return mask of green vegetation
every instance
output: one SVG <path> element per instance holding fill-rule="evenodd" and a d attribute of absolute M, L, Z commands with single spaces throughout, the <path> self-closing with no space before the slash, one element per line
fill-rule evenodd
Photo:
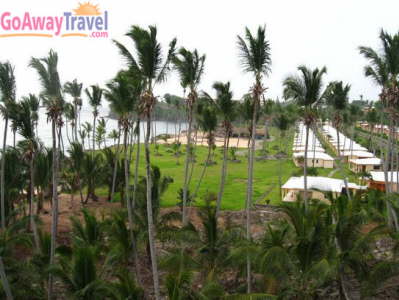
<path fill-rule="evenodd" d="M 173 38 L 166 49 L 159 43 L 155 26 L 143 28 L 134 24 L 127 33 L 131 46 L 113 41 L 127 64 L 103 87 L 96 85 L 84 89 L 92 110 L 93 122 L 80 123 L 83 85 L 76 80 L 63 84 L 58 73 L 58 54 L 51 49 L 46 57 L 31 59 L 29 65 L 35 72 L 41 85 L 40 94 L 16 99 L 16 82 L 13 66 L 8 62 L 0 62 L 0 111 L 5 122 L 1 160 L 0 197 L 0 298 L 12 299 L 74 299 L 78 300 L 123 299 L 217 300 L 230 299 L 325 299 L 332 295 L 341 299 L 398 298 L 397 279 L 399 275 L 399 204 L 398 188 L 386 181 L 383 191 L 371 189 L 354 193 L 325 193 L 328 203 L 310 198 L 307 188 L 307 176 L 332 176 L 358 183 L 357 175 L 351 173 L 339 156 L 337 169 L 315 169 L 307 164 L 309 132 L 328 119 L 336 129 L 354 138 L 356 122 L 364 116 L 358 104 L 349 104 L 350 86 L 340 81 L 325 83 L 326 67 L 312 69 L 303 65 L 283 81 L 284 102 L 264 97 L 267 90 L 267 78 L 271 71 L 271 48 L 263 25 L 253 32 L 246 28 L 243 36 L 236 36 L 243 71 L 253 76 L 249 92 L 234 102 L 232 82 L 217 82 L 212 85 L 214 94 L 200 91 L 199 84 L 204 74 L 206 56 L 177 45 L 177 40 Z M 381 86 L 380 103 L 365 116 L 375 126 L 379 117 L 386 118 L 391 129 L 386 143 L 380 146 L 385 171 L 398 169 L 394 148 L 394 131 L 399 110 L 399 33 L 391 36 L 382 30 L 380 37 L 383 47 L 380 53 L 363 46 L 359 51 L 370 63 L 364 72 Z M 177 120 L 171 140 L 166 134 L 161 139 L 172 144 L 160 144 L 153 127 L 157 112 L 157 88 L 171 71 L 178 72 L 184 98 L 166 95 L 163 105 L 176 111 L 166 118 Z M 304 192 L 295 203 L 281 203 L 281 186 L 289 177 L 304 175 Z M 306 131 L 304 168 L 296 168 L 291 158 L 295 124 L 302 122 Z M 118 129 L 108 134 L 114 141 L 112 148 L 106 145 L 107 128 L 104 119 L 96 119 L 104 96 L 119 124 Z M 52 126 L 52 148 L 45 148 L 37 132 L 40 103 L 45 107 L 48 121 Z M 24 140 L 7 147 L 6 139 L 9 128 L 15 136 L 18 132 Z M 61 133 L 64 127 L 72 133 L 64 142 Z M 237 149 L 233 137 L 242 139 L 244 147 Z M 188 121 L 187 132 L 182 134 L 181 120 Z M 197 134 L 208 146 L 197 146 Z M 273 204 L 260 209 L 256 204 Z M 222 147 L 215 147 L 222 140 Z"/>

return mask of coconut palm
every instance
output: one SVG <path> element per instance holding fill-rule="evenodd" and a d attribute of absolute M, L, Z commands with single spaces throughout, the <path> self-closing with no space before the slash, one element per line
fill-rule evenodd
<path fill-rule="evenodd" d="M 333 112 L 333 118 L 332 123 L 336 130 L 337 138 L 337 152 L 339 164 L 339 167 L 342 173 L 342 165 L 341 167 L 342 159 L 342 154 L 340 142 L 340 135 L 341 127 L 343 120 L 343 116 L 344 112 L 348 105 L 348 101 L 350 88 L 350 85 L 344 85 L 342 81 L 335 81 L 328 84 L 325 93 L 325 98 L 327 105 L 331 107 Z M 348 198 L 350 198 L 347 179 L 344 177 L 345 186 Z"/>
<path fill-rule="evenodd" d="M 131 127 L 131 120 L 137 106 L 138 100 L 142 91 L 142 82 L 139 77 L 134 78 L 127 72 L 119 72 L 114 80 L 107 84 L 107 89 L 105 92 L 105 97 L 110 103 L 110 108 L 118 117 L 118 123 L 123 132 L 124 165 L 125 183 L 124 200 L 127 206 L 128 213 L 129 227 L 132 242 L 133 240 L 133 220 L 132 203 L 130 199 L 129 186 L 129 174 L 128 141 L 129 130 Z M 113 180 L 113 185 L 111 195 L 112 199 L 115 186 L 117 162 L 119 159 L 119 148 L 116 151 Z M 137 178 L 137 173 L 135 175 Z"/>
<path fill-rule="evenodd" d="M 5 214 L 5 181 L 4 177 L 5 167 L 5 161 L 4 156 L 6 147 L 6 143 L 8 128 L 8 123 L 10 110 L 10 106 L 15 103 L 16 95 L 16 81 L 14 73 L 14 67 L 8 62 L 0 63 L 0 83 L 1 103 L 0 111 L 2 115 L 5 122 L 3 141 L 2 153 L 0 182 L 1 196 L 0 202 L 1 214 L 1 227 L 4 229 L 6 225 Z"/>
<path fill-rule="evenodd" d="M 212 164 L 211 156 L 212 150 L 215 146 L 215 131 L 217 127 L 217 114 L 216 109 L 213 104 L 208 104 L 202 108 L 198 116 L 198 120 L 199 126 L 207 136 L 208 148 L 208 152 L 206 160 L 205 160 L 203 169 L 197 183 L 193 198 L 194 200 L 197 195 L 198 191 L 201 184 L 206 171 L 207 167 Z M 183 210 L 184 208 L 184 194 L 183 196 Z"/>
<path fill-rule="evenodd" d="M 46 148 L 42 146 L 40 146 L 35 155 L 35 170 L 34 168 L 35 174 L 34 176 L 35 180 L 35 186 L 37 190 L 37 214 L 42 210 L 45 192 L 50 188 L 52 176 L 52 153 L 51 149 Z"/>
<path fill-rule="evenodd" d="M 78 143 L 71 143 L 69 150 L 68 148 L 68 152 L 70 159 L 70 164 L 72 172 L 73 172 L 76 183 L 79 189 L 80 197 L 82 205 L 84 202 L 83 198 L 82 175 L 82 171 L 84 159 L 84 150 L 82 144 Z"/>
<path fill-rule="evenodd" d="M 155 296 L 156 299 L 160 299 L 159 282 L 159 277 L 157 265 L 157 258 L 155 247 L 155 236 L 152 213 L 151 178 L 151 167 L 149 143 L 151 128 L 151 115 L 156 99 L 153 93 L 156 84 L 165 80 L 169 67 L 170 61 L 175 51 L 176 39 L 172 40 L 168 53 L 163 63 L 161 45 L 157 40 L 157 30 L 155 26 L 151 26 L 146 30 L 138 26 L 132 26 L 131 30 L 126 34 L 134 43 L 137 56 L 135 57 L 125 46 L 118 42 L 114 41 L 120 52 L 127 61 L 130 69 L 141 78 L 143 79 L 144 87 L 140 101 L 140 110 L 147 121 L 147 125 L 145 141 L 146 172 L 147 188 L 147 207 L 148 227 L 151 255 L 152 266 Z"/>
<path fill-rule="evenodd" d="M 57 135 L 57 128 L 61 129 L 62 123 L 62 111 L 64 106 L 64 102 L 61 89 L 61 84 L 57 68 L 58 62 L 58 54 L 51 49 L 48 56 L 43 58 L 31 58 L 29 65 L 31 67 L 37 71 L 42 88 L 41 97 L 43 100 L 43 104 L 46 106 L 48 118 L 52 123 L 52 132 L 53 148 L 52 152 L 53 156 L 52 171 L 52 216 L 51 239 L 51 243 L 50 264 L 54 264 L 54 258 L 56 243 L 58 216 L 58 189 L 59 165 L 59 158 L 57 136 L 59 140 L 59 135 Z M 48 292 L 48 298 L 51 299 L 53 294 L 53 282 L 51 274 L 49 277 Z"/>
<path fill-rule="evenodd" d="M 304 161 L 304 188 L 305 192 L 304 197 L 305 207 L 308 208 L 307 179 L 307 166 L 308 148 L 309 130 L 316 120 L 316 106 L 320 103 L 323 96 L 323 76 L 327 71 L 325 67 L 321 69 L 317 68 L 313 70 L 310 69 L 302 65 L 297 68 L 301 75 L 292 75 L 286 78 L 283 83 L 284 87 L 284 97 L 295 102 L 303 108 L 302 116 L 306 129 L 306 131 Z"/>
<path fill-rule="evenodd" d="M 73 299 L 100 299 L 112 295 L 110 284 L 100 278 L 101 272 L 98 270 L 96 265 L 97 257 L 94 250 L 89 246 L 76 246 L 68 251 L 64 251 L 60 257 L 59 264 L 50 267 L 50 273 L 61 280 L 64 283 L 68 293 Z"/>
<path fill-rule="evenodd" d="M 75 79 L 71 82 L 66 82 L 64 86 L 64 92 L 68 94 L 73 98 L 74 116 L 74 136 L 73 140 L 77 143 L 78 136 L 77 132 L 78 122 L 78 115 L 80 112 L 82 106 L 82 102 L 81 95 L 83 85 L 82 83 L 78 83 L 77 79 Z"/>
<path fill-rule="evenodd" d="M 119 141 L 120 143 L 119 137 L 120 139 L 120 132 L 118 130 L 114 129 L 108 134 L 108 138 L 113 140 L 113 144 L 114 146 L 116 145 L 118 146 Z"/>
<path fill-rule="evenodd" d="M 187 133 L 186 158 L 184 172 L 183 195 L 183 212 L 182 216 L 184 225 L 187 221 L 187 213 L 186 209 L 187 203 L 187 197 L 189 181 L 189 170 L 192 159 L 191 155 L 192 151 L 192 140 L 191 140 L 193 120 L 193 110 L 198 98 L 198 94 L 197 90 L 203 74 L 205 59 L 205 55 L 200 55 L 196 49 L 192 52 L 182 47 L 178 51 L 176 55 L 174 55 L 172 61 L 174 66 L 177 71 L 180 78 L 180 84 L 184 90 L 188 89 L 189 92 L 186 99 L 186 105 L 188 126 Z"/>
<path fill-rule="evenodd" d="M 217 200 L 216 205 L 216 215 L 218 215 L 220 211 L 221 205 L 227 173 L 227 161 L 229 148 L 229 144 L 230 138 L 232 131 L 232 123 L 235 119 L 236 115 L 236 106 L 232 98 L 233 94 L 230 88 L 230 82 L 225 83 L 217 82 L 212 85 L 216 92 L 216 97 L 214 100 L 215 105 L 222 120 L 222 126 L 224 130 L 223 155 L 223 162 L 221 172 L 221 178 Z"/>
<path fill-rule="evenodd" d="M 96 135 L 96 141 L 98 145 L 98 148 L 101 149 L 101 145 L 103 142 L 105 148 L 106 146 L 106 123 L 107 123 L 105 119 L 104 118 L 100 118 L 97 126 Z"/>
<path fill-rule="evenodd" d="M 35 109 L 35 99 L 32 104 L 30 97 L 25 97 L 20 103 L 16 104 L 15 111 L 11 116 L 17 127 L 18 132 L 24 139 L 19 145 L 23 152 L 23 158 L 28 162 L 30 178 L 29 181 L 29 192 L 30 190 L 29 199 L 29 212 L 31 229 L 33 230 L 34 238 L 36 247 L 39 248 L 39 238 L 35 221 L 36 209 L 34 209 L 34 191 L 35 181 L 34 177 L 35 173 L 34 168 L 35 155 L 38 148 L 37 138 L 35 134 L 35 117 L 32 108 Z"/>
<path fill-rule="evenodd" d="M 371 141 L 373 141 L 373 136 L 375 128 L 378 122 L 378 113 L 376 109 L 375 108 L 371 108 L 367 111 L 366 116 L 366 120 L 368 124 L 370 133 L 369 131 L 370 136 L 369 139 L 370 148 L 373 152 L 375 155 L 375 144 Z"/>
<path fill-rule="evenodd" d="M 102 180 L 104 175 L 103 170 L 103 157 L 101 153 L 97 153 L 91 154 L 85 153 L 82 166 L 82 175 L 83 181 L 87 187 L 87 191 L 86 198 L 83 204 L 86 204 L 90 197 L 94 201 L 98 201 L 98 198 L 96 194 L 96 189 L 100 184 Z"/>
<path fill-rule="evenodd" d="M 91 139 L 90 138 L 93 131 L 93 127 L 92 126 L 89 122 L 84 122 L 82 126 L 86 136 L 87 136 L 88 148 L 90 150 Z M 82 142 L 84 146 L 84 141 L 81 133 Z"/>
<path fill-rule="evenodd" d="M 398 85 L 399 65 L 399 33 L 391 35 L 382 29 L 379 36 L 382 46 L 380 53 L 370 47 L 360 46 L 358 51 L 368 60 L 369 65 L 365 66 L 364 71 L 366 77 L 370 77 L 375 83 L 381 87 L 380 99 L 389 118 L 389 139 L 386 154 L 383 160 L 386 190 L 387 195 L 392 191 L 392 186 L 389 182 L 388 177 L 388 165 L 393 152 L 393 146 L 394 130 L 397 118 L 397 113 L 399 101 L 399 89 Z M 394 224 L 396 230 L 399 230 L 399 225 L 396 214 L 388 201 L 387 203 L 388 219 L 389 224 Z"/>
<path fill-rule="evenodd" d="M 102 97 L 103 91 L 98 85 L 92 85 L 91 87 L 91 91 L 90 93 L 90 89 L 86 88 L 85 92 L 89 100 L 89 104 L 92 106 L 93 110 L 93 136 L 92 134 L 93 142 L 92 140 L 93 146 L 93 152 L 95 151 L 96 135 L 96 120 L 98 116 L 99 112 L 98 113 L 98 108 L 101 104 Z"/>
<path fill-rule="evenodd" d="M 238 45 L 240 58 L 244 72 L 252 74 L 255 80 L 254 84 L 251 89 L 253 113 L 251 121 L 251 132 L 249 152 L 248 167 L 247 197 L 246 200 L 246 237 L 248 241 L 251 239 L 250 226 L 250 210 L 252 205 L 253 189 L 253 170 L 255 150 L 256 123 L 261 99 L 265 91 L 262 81 L 264 76 L 268 76 L 271 70 L 270 68 L 271 64 L 270 45 L 266 38 L 266 27 L 259 26 L 255 36 L 250 31 L 247 27 L 245 30 L 245 37 L 238 36 Z M 247 293 L 251 293 L 251 267 L 248 255 L 247 262 Z"/>
<path fill-rule="evenodd" d="M 72 133 L 72 141 L 75 142 L 76 140 L 75 136 L 74 138 L 74 134 L 75 130 L 74 129 L 76 125 L 75 124 L 75 115 L 76 117 L 74 105 L 70 103 L 65 103 L 64 111 L 64 115 L 66 120 L 65 129 L 66 127 L 66 135 L 69 143 L 71 143 L 71 139 L 69 135 L 68 124 L 70 121 L 71 123 Z"/>
<path fill-rule="evenodd" d="M 279 141 L 279 152 L 278 156 L 279 162 L 279 187 L 280 199 L 282 202 L 282 180 L 281 176 L 282 170 L 282 157 L 284 153 L 284 151 L 282 145 L 286 133 L 290 127 L 292 120 L 287 112 L 283 110 L 285 108 L 281 108 L 277 111 L 276 111 L 274 116 L 272 120 L 273 121 L 273 125 L 278 129 L 280 134 Z"/>

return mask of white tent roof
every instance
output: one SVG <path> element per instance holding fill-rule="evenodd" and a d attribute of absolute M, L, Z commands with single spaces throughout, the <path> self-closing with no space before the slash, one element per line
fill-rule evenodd
<path fill-rule="evenodd" d="M 308 145 L 308 152 L 313 152 L 315 150 L 317 152 L 325 152 L 325 150 L 321 147 L 315 147 L 313 150 L 313 147 L 309 147 Z M 305 146 L 294 146 L 293 149 L 294 152 L 302 152 L 306 149 Z"/>
<path fill-rule="evenodd" d="M 315 152 L 311 151 L 309 152 L 308 153 L 308 159 L 317 159 L 333 161 L 334 159 L 329 155 L 323 152 Z M 296 152 L 298 153 L 293 153 L 293 157 L 303 157 L 305 156 L 305 152 Z"/>
<path fill-rule="evenodd" d="M 358 165 L 380 165 L 381 163 L 381 159 L 379 158 L 374 157 L 374 158 L 355 159 L 351 159 L 350 162 L 351 162 Z"/>
<path fill-rule="evenodd" d="M 307 176 L 307 186 L 309 190 L 317 190 L 325 192 L 341 192 L 345 185 L 344 180 L 325 177 L 319 177 Z M 293 189 L 304 190 L 304 177 L 303 176 L 299 177 L 291 177 L 281 188 L 288 189 Z M 355 183 L 348 183 L 348 187 L 354 189 L 365 189 L 365 187 L 356 185 Z"/>
<path fill-rule="evenodd" d="M 384 182 L 385 182 L 385 176 L 383 171 L 370 171 L 370 174 L 373 181 Z M 398 183 L 399 182 L 398 179 L 397 172 L 393 171 L 388 171 L 388 182 Z M 391 175 L 392 177 L 392 182 L 391 179 Z"/>
<path fill-rule="evenodd" d="M 366 151 L 350 151 L 344 150 L 346 151 L 341 151 L 341 155 L 346 156 L 355 156 L 363 158 L 373 158 L 374 156 L 374 154 L 370 152 Z"/>

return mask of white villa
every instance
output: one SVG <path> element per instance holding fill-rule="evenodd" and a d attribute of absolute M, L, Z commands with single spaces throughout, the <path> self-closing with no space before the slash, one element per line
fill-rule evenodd
<path fill-rule="evenodd" d="M 311 199 L 317 199 L 324 202 L 329 203 L 324 194 L 327 192 L 331 192 L 334 198 L 338 196 L 345 191 L 345 185 L 344 180 L 325 177 L 319 177 L 307 176 L 308 198 Z M 304 177 L 303 176 L 299 177 L 291 177 L 282 187 L 283 201 L 288 202 L 295 202 L 299 195 L 303 200 L 304 196 Z M 354 183 L 348 183 L 348 188 L 350 191 L 354 191 L 367 189 L 367 186 L 360 186 Z"/>

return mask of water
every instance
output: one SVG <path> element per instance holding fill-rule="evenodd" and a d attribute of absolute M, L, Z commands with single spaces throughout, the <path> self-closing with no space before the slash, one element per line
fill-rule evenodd
<path fill-rule="evenodd" d="M 38 136 L 45 146 L 50 147 L 52 146 L 52 141 L 51 122 L 47 122 L 46 108 L 40 108 L 39 113 L 38 132 Z M 109 110 L 107 107 L 99 107 L 99 114 L 98 119 L 104 117 L 106 121 L 106 142 L 107 146 L 112 145 L 114 141 L 107 136 L 113 129 L 117 129 L 117 120 L 108 118 Z M 162 121 L 156 121 L 156 130 L 155 135 L 164 134 L 168 132 L 170 134 L 174 134 L 175 127 L 175 123 Z M 93 117 L 91 107 L 82 107 L 80 115 L 80 119 L 81 125 L 88 121 L 92 126 L 93 122 Z M 67 127 L 64 125 L 62 129 L 62 137 L 66 148 L 68 148 Z M 2 144 L 5 121 L 0 117 L 0 139 Z M 7 139 L 7 145 L 13 146 L 13 134 L 9 129 Z M 69 123 L 68 128 L 68 134 L 71 141 L 72 139 L 72 128 Z M 144 142 L 144 135 L 145 131 L 143 127 L 141 127 L 141 142 Z M 16 137 L 16 142 L 22 140 L 22 137 L 17 134 Z M 181 124 L 182 131 L 186 128 L 186 124 Z M 87 147 L 87 137 L 84 145 Z M 92 146 L 92 136 L 91 138 L 90 146 Z"/>

